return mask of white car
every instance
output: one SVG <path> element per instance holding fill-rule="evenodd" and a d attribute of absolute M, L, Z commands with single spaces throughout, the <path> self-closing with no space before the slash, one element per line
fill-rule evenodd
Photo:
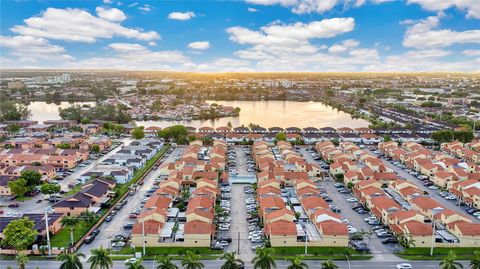
<path fill-rule="evenodd" d="M 396 267 L 398 269 L 413 269 L 412 265 L 408 263 L 400 263 L 402 264 L 397 264 Z"/>
<path fill-rule="evenodd" d="M 134 263 L 139 259 L 135 258 L 131 258 L 124 261 L 125 265 L 126 264 Z"/>

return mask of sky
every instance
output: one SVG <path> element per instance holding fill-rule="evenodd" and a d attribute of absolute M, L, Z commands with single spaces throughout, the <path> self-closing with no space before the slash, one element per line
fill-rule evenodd
<path fill-rule="evenodd" d="M 0 0 L 0 68 L 110 69 L 129 70 L 152 70 L 208 72 L 418 72 L 444 71 L 449 72 L 480 72 L 480 0 L 245 0 L 227 1 L 203 0 L 137 1 L 116 0 L 50 1 Z"/>

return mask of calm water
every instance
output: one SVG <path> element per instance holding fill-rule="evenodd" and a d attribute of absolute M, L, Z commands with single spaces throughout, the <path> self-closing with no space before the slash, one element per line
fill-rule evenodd
<path fill-rule="evenodd" d="M 42 101 L 36 101 L 30 103 L 29 108 L 31 110 L 32 116 L 31 120 L 35 120 L 39 122 L 40 125 L 43 121 L 48 120 L 56 120 L 60 119 L 58 108 L 66 108 L 75 105 L 81 105 L 85 104 L 90 105 L 95 105 L 95 102 L 72 102 L 74 103 L 66 102 L 61 102 L 58 104 L 52 103 L 48 104 Z"/>
<path fill-rule="evenodd" d="M 362 119 L 354 119 L 348 114 L 337 110 L 320 102 L 271 101 L 216 101 L 216 103 L 227 106 L 240 107 L 241 111 L 239 117 L 227 117 L 213 120 L 173 121 L 137 121 L 137 125 L 166 127 L 176 124 L 181 124 L 194 127 L 211 126 L 213 127 L 226 126 L 229 121 L 234 127 L 243 125 L 248 126 L 249 123 L 253 123 L 258 124 L 263 127 L 272 127 L 276 126 L 285 128 L 294 126 L 303 128 L 311 126 L 316 127 L 365 127 L 370 124 Z M 58 111 L 58 107 L 64 108 L 76 104 L 94 104 L 90 102 L 74 103 L 62 102 L 59 106 L 54 104 L 47 104 L 44 102 L 32 102 L 30 108 L 32 111 L 32 118 L 41 122 L 48 119 L 59 119 Z M 212 104 L 215 101 L 207 101 Z"/>

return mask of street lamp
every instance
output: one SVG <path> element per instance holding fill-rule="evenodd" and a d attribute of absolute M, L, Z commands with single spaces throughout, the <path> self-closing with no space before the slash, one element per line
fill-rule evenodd
<path fill-rule="evenodd" d="M 347 262 L 349 269 L 351 269 L 351 266 L 349 258 L 347 254 L 344 254 L 345 258 L 346 256 Z"/>
<path fill-rule="evenodd" d="M 430 252 L 430 256 L 433 256 L 433 251 L 435 243 L 436 236 L 435 238 L 436 230 L 436 228 L 435 215 L 442 212 L 445 209 L 443 208 L 433 208 L 432 211 L 432 220 L 433 224 L 432 239 Z"/>

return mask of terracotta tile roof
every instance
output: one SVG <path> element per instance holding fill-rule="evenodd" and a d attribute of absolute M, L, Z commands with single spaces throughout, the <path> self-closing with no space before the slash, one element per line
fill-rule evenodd
<path fill-rule="evenodd" d="M 423 223 L 415 221 L 410 221 L 403 224 L 403 227 L 407 230 L 409 234 L 416 236 L 423 236 L 432 235 L 433 231 L 433 228 L 431 224 Z"/>
<path fill-rule="evenodd" d="M 442 207 L 442 205 L 437 202 L 433 199 L 429 197 L 424 196 L 420 196 L 420 197 L 413 198 L 411 201 L 411 203 L 416 205 L 420 208 L 421 208 L 425 210 Z"/>
<path fill-rule="evenodd" d="M 265 224 L 264 231 L 266 235 L 284 235 L 295 236 L 297 235 L 297 231 L 295 223 L 289 221 L 283 220 L 279 220 L 281 221 L 277 221 L 270 224 L 270 223 Z"/>
<path fill-rule="evenodd" d="M 467 223 L 467 222 L 460 221 L 455 223 L 454 224 L 459 231 L 465 236 L 480 236 L 480 224 Z"/>
<path fill-rule="evenodd" d="M 144 230 L 145 234 L 151 234 L 155 235 L 156 234 L 160 234 L 163 227 L 163 224 L 154 220 L 146 220 L 144 224 Z M 132 230 L 132 234 L 137 235 L 141 235 L 143 230 L 142 223 L 135 223 L 133 226 Z"/>
<path fill-rule="evenodd" d="M 276 210 L 267 214 L 265 217 L 265 218 L 269 220 L 277 218 L 282 216 L 285 215 L 295 216 L 295 214 L 290 210 L 286 208 L 281 208 L 283 209 Z"/>
<path fill-rule="evenodd" d="M 159 196 L 154 196 L 152 197 L 146 202 L 144 207 L 147 208 L 154 208 L 154 207 L 158 208 L 162 208 L 167 209 L 171 203 L 172 201 L 173 200 L 169 197 L 162 196 L 158 195 Z"/>
<path fill-rule="evenodd" d="M 184 226 L 184 233 L 187 234 L 208 234 L 213 235 L 215 232 L 215 226 L 214 224 L 206 223 L 196 220 L 196 221 L 187 222 Z"/>
<path fill-rule="evenodd" d="M 317 227 L 319 228 L 323 235 L 348 235 L 348 232 L 347 225 L 343 223 L 339 223 L 334 221 L 324 221 L 326 222 L 317 223 Z"/>
<path fill-rule="evenodd" d="M 329 205 L 321 198 L 317 196 L 308 196 L 310 197 L 302 198 L 300 201 L 303 206 L 306 210 L 319 208 L 328 209 L 329 209 Z"/>

